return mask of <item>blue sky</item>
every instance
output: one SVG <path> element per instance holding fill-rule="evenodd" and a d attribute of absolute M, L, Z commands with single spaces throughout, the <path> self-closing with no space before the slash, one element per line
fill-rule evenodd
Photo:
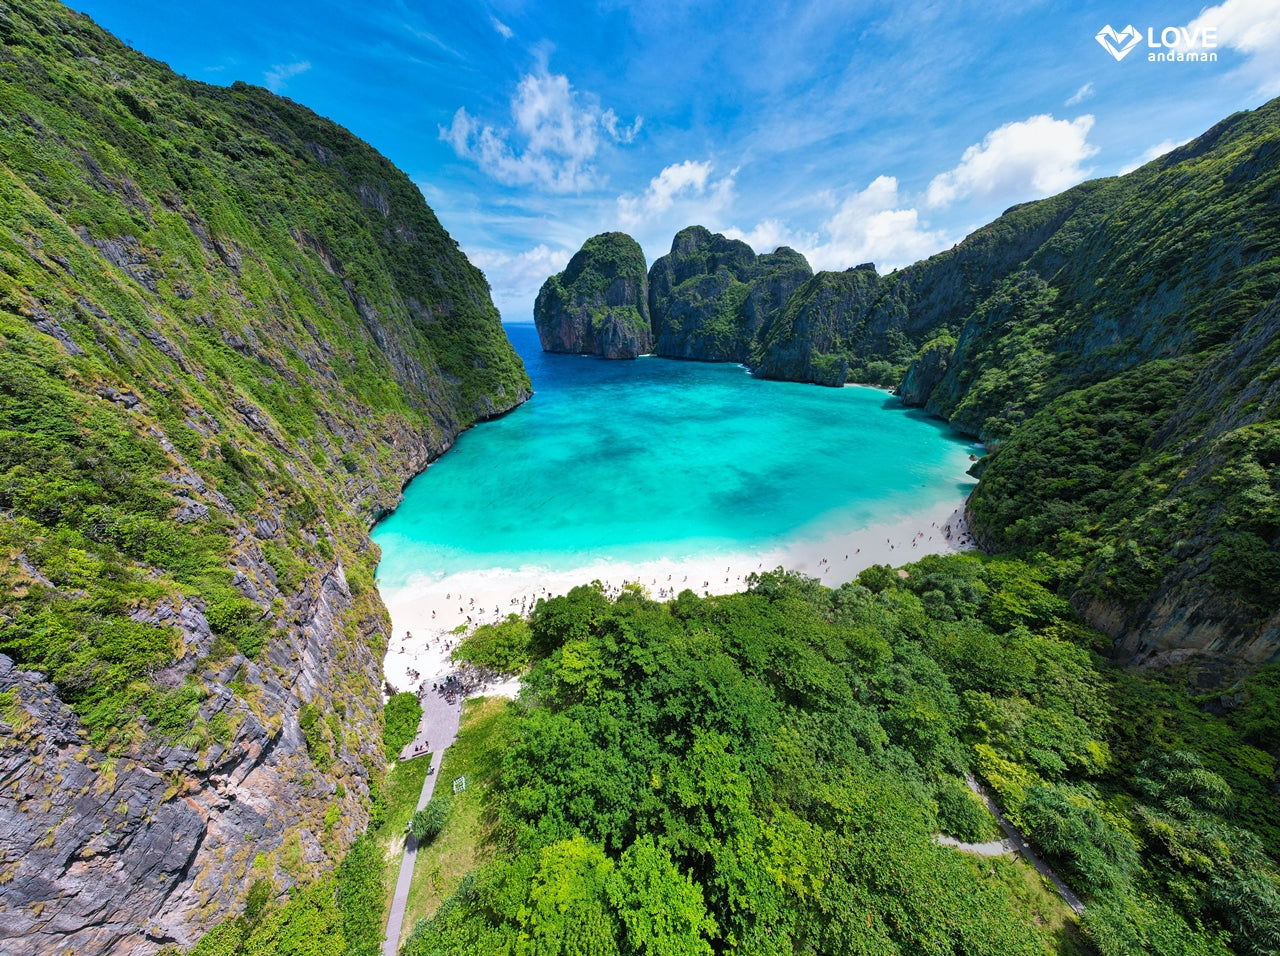
<path fill-rule="evenodd" d="M 535 3 L 524 0 L 365 0 L 361 2 L 78 0 L 72 4 L 118 36 L 191 78 L 220 85 L 242 80 L 271 88 L 350 128 L 411 175 L 445 226 L 487 275 L 505 320 L 527 320 L 542 279 L 561 269 L 587 236 L 617 228 L 636 236 L 652 263 L 681 227 L 696 223 L 748 240 L 759 253 L 787 243 L 805 253 L 816 268 L 840 269 L 873 260 L 882 273 L 948 247 L 1014 203 L 1050 195 L 1087 178 L 1117 174 L 1198 134 L 1230 113 L 1280 95 L 1280 0 L 1230 0 L 1218 5 L 1137 1 L 1071 3 L 941 0 L 910 2 L 658 2 Z M 1166 27 L 1185 28 L 1179 47 L 1204 53 L 1205 27 L 1216 40 L 1217 62 L 1151 62 L 1147 30 L 1158 43 Z M 1135 47 L 1118 61 L 1094 37 L 1105 25 L 1136 30 L 1111 44 Z"/>

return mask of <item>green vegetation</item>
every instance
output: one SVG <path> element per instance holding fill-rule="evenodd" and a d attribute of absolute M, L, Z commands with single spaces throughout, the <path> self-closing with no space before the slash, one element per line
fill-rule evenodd
<path fill-rule="evenodd" d="M 306 886 L 295 888 L 281 904 L 273 903 L 274 888 L 265 881 L 258 881 L 250 890 L 243 916 L 225 921 L 204 936 L 189 953 L 195 956 L 378 956 L 385 926 L 383 899 L 382 863 L 375 838 L 365 834 L 353 843 L 334 876 L 323 878 Z"/>
<path fill-rule="evenodd" d="M 189 954 L 195 956 L 376 956 L 380 952 L 390 901 L 400 863 L 403 834 L 413 813 L 430 761 L 429 755 L 395 765 L 388 775 L 384 801 L 368 831 L 353 842 L 333 876 L 293 887 L 284 899 L 277 899 L 277 889 L 266 879 L 258 879 L 248 891 L 243 915 L 227 919 L 203 936 Z"/>
<path fill-rule="evenodd" d="M 446 792 L 434 796 L 422 810 L 416 812 L 411 820 L 407 831 L 419 843 L 428 844 L 434 840 L 444 826 L 450 806 L 450 798 Z"/>
<path fill-rule="evenodd" d="M 383 732 L 383 743 L 386 756 L 389 761 L 397 760 L 401 751 L 415 738 L 422 716 L 422 707 L 416 695 L 411 692 L 401 692 L 389 697 L 384 712 L 385 724 Z"/>
<path fill-rule="evenodd" d="M 756 373 L 769 378 L 783 378 L 836 386 L 852 380 L 870 384 L 892 384 L 900 379 L 917 348 L 896 328 L 879 333 L 871 324 L 872 306 L 884 284 L 872 269 L 851 269 L 844 272 L 820 272 L 795 291 L 775 320 L 762 328 L 750 359 Z M 867 346 L 870 336 L 883 340 L 877 348 Z"/>
<path fill-rule="evenodd" d="M 1165 952 L 1245 952 L 1280 929 L 1274 836 L 1247 830 L 1242 822 L 1274 813 L 1275 760 L 1258 750 L 1246 763 L 1243 729 L 1194 707 L 1168 708 L 1163 684 L 1110 669 L 1094 651 L 1099 639 L 1053 591 L 1056 579 L 1015 560 L 931 557 L 907 568 L 908 578 L 876 567 L 835 591 L 781 571 L 758 577 L 747 594 L 701 599 L 688 592 L 664 605 L 627 591 L 614 602 L 592 586 L 540 603 L 531 618 L 531 646 L 538 658 L 525 680 L 527 702 L 501 715 L 488 743 L 491 782 L 478 792 L 488 851 L 406 944 L 407 954 L 554 951 L 570 933 L 604 952 L 1134 952 L 1157 939 Z M 937 831 L 977 840 L 991 834 L 960 778 L 966 770 L 980 775 L 1051 862 L 1091 905 L 1080 930 L 1003 862 L 998 874 L 932 842 Z M 1274 699 L 1274 680 L 1258 678 L 1252 715 Z M 1238 788 L 1210 768 L 1230 760 Z M 668 914 L 661 925 L 637 917 L 645 911 Z"/>
<path fill-rule="evenodd" d="M 623 233 L 609 232 L 590 237 L 558 278 L 560 285 L 566 288 L 572 287 L 583 296 L 603 298 L 618 276 L 636 280 L 645 274 L 646 266 L 642 249 L 635 240 Z"/>
<path fill-rule="evenodd" d="M 505 674 L 515 674 L 527 667 L 531 659 L 531 635 L 528 622 L 517 614 L 509 614 L 506 620 L 496 624 L 485 624 L 479 626 L 461 642 L 453 653 L 453 659 Z"/>
<path fill-rule="evenodd" d="M 458 738 L 445 753 L 440 767 L 438 786 L 444 788 L 460 777 L 466 777 L 466 788 L 451 796 L 447 824 L 433 842 L 418 851 L 402 933 L 407 936 L 421 919 L 434 914 L 443 900 L 452 895 L 469 873 L 491 858 L 493 852 L 494 820 L 488 811 L 489 793 L 498 781 L 507 725 L 504 717 L 512 706 L 504 697 L 471 699 L 465 702 Z"/>
<path fill-rule="evenodd" d="M 746 243 L 713 233 L 701 226 L 690 226 L 680 231 L 673 240 L 671 252 L 655 261 L 649 272 L 649 301 L 655 336 L 655 352 L 660 355 L 703 360 L 746 362 L 752 353 L 760 330 L 785 307 L 793 291 L 813 275 L 805 257 L 786 246 L 758 257 Z"/>
<path fill-rule="evenodd" d="M 680 231 L 673 239 L 671 251 L 654 262 L 649 272 L 649 304 L 658 354 L 708 360 L 744 360 L 759 324 L 747 309 L 758 267 L 756 255 L 746 243 L 713 233 L 701 226 L 690 226 Z"/>
<path fill-rule="evenodd" d="M 384 795 L 371 820 L 369 828 L 377 843 L 383 867 L 382 879 L 385 892 L 382 913 L 382 926 L 385 926 L 391 898 L 398 877 L 404 846 L 404 836 L 414 813 L 430 768 L 432 757 L 428 754 L 393 764 L 387 774 Z"/>
<path fill-rule="evenodd" d="M 298 105 L 242 83 L 227 89 L 190 82 L 135 52 L 59 4 L 33 0 L 8 7 L 0 56 L 0 174 L 6 181 L 0 209 L 0 635 L 0 651 L 51 679 L 97 746 L 116 754 L 149 740 L 201 750 L 213 742 L 202 707 L 212 688 L 211 671 L 263 658 L 295 626 L 287 602 L 312 592 L 340 560 L 355 600 L 340 624 L 334 650 L 344 656 L 380 630 L 366 530 L 369 519 L 395 501 L 418 445 L 438 452 L 458 429 L 509 406 L 528 390 L 527 378 L 503 334 L 482 275 L 463 258 L 408 178 L 355 137 Z M 326 768 L 346 739 L 307 713 L 307 750 Z M 376 721 L 376 686 L 353 671 L 335 692 L 365 701 L 350 717 Z M 204 616 L 212 638 L 176 626 L 184 607 Z M 237 692 L 252 705 L 254 696 L 241 667 Z M 313 704 L 332 715 L 329 699 Z"/>

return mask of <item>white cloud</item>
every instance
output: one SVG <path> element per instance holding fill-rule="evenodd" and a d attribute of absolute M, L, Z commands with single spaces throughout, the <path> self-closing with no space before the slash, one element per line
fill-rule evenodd
<path fill-rule="evenodd" d="M 533 184 L 555 192 L 581 191 L 598 184 L 593 160 L 601 146 L 601 131 L 614 142 L 629 143 L 640 129 L 641 119 L 621 129 L 614 110 L 601 110 L 596 97 L 574 90 L 566 76 L 541 70 L 523 76 L 511 104 L 514 131 L 482 124 L 460 107 L 448 127 L 439 127 L 440 138 L 451 145 L 459 156 L 475 161 L 487 174 L 507 185 Z"/>
<path fill-rule="evenodd" d="M 1074 93 L 1071 97 L 1066 100 L 1064 105 L 1069 107 L 1077 105 L 1087 99 L 1091 98 L 1095 91 L 1093 82 L 1087 82 Z"/>
<path fill-rule="evenodd" d="M 758 253 L 768 253 L 783 245 L 789 246 L 804 254 L 814 269 L 840 271 L 865 262 L 874 262 L 881 273 L 910 264 L 953 245 L 956 240 L 942 231 L 929 229 L 915 208 L 910 208 L 899 193 L 897 179 L 882 174 L 865 188 L 837 203 L 833 195 L 820 196 L 833 207 L 832 213 L 821 225 L 818 233 L 796 232 L 778 219 L 765 219 L 749 231 L 733 228 L 724 230 L 727 236 L 745 241 Z"/>
<path fill-rule="evenodd" d="M 619 120 L 614 110 L 610 108 L 601 114 L 600 121 L 604 128 L 616 142 L 631 143 L 642 127 L 642 117 L 638 116 L 630 127 L 619 128 Z"/>
<path fill-rule="evenodd" d="M 711 163 L 686 160 L 680 163 L 669 165 L 650 181 L 645 191 L 640 196 L 624 195 L 617 198 L 618 216 L 624 227 L 630 229 L 644 225 L 656 225 L 653 220 L 663 217 L 675 207 L 687 221 L 711 221 L 733 201 L 734 172 L 716 180 L 712 180 L 713 167 Z"/>
<path fill-rule="evenodd" d="M 812 249 L 802 249 L 815 269 L 845 269 L 867 261 L 875 262 L 880 272 L 884 272 L 916 261 L 953 244 L 942 232 L 927 229 L 915 208 L 907 208 L 899 195 L 897 179 L 881 174 L 865 189 L 845 199 L 832 216 L 823 223 L 821 229 L 827 239 Z"/>
<path fill-rule="evenodd" d="M 273 65 L 271 69 L 264 74 L 264 82 L 271 91 L 278 93 L 285 88 L 288 80 L 309 70 L 311 66 L 310 61 L 301 61 L 293 63 Z"/>
<path fill-rule="evenodd" d="M 1052 195 L 1081 181 L 1091 172 L 1080 164 L 1097 153 L 1098 149 L 1086 140 L 1095 118 L 1087 114 L 1072 121 L 1054 119 L 1051 115 L 1041 114 L 1023 121 L 1006 124 L 987 134 L 983 141 L 966 149 L 958 166 L 935 177 L 927 189 L 927 204 L 938 208 L 964 198 L 995 199 L 1009 203 L 1024 201 Z"/>
<path fill-rule="evenodd" d="M 505 39 L 511 39 L 514 35 L 512 28 L 491 15 L 490 21 L 495 30 Z"/>
<path fill-rule="evenodd" d="M 780 220 L 771 218 L 761 221 L 749 233 L 732 227 L 723 231 L 728 238 L 743 240 L 758 254 L 766 254 L 774 251 L 781 246 L 788 246 L 799 251 L 815 247 L 818 243 L 818 237 L 814 234 L 798 234 Z"/>
<path fill-rule="evenodd" d="M 573 250 L 553 248 L 545 244 L 540 245 L 514 255 L 500 251 L 485 249 L 464 250 L 471 261 L 484 271 L 491 285 L 493 299 L 505 320 L 524 320 L 530 318 L 538 291 L 548 276 L 563 271 L 573 254 Z"/>
<path fill-rule="evenodd" d="M 1119 174 L 1124 175 L 1131 172 L 1188 141 L 1186 140 L 1177 141 L 1171 140 L 1166 140 L 1149 148 L 1137 159 L 1125 165 L 1120 169 Z"/>
<path fill-rule="evenodd" d="M 1185 27 L 1189 35 L 1196 36 L 1198 31 L 1217 28 L 1217 45 L 1235 50 L 1251 58 L 1246 68 L 1257 74 L 1261 89 L 1269 95 L 1280 92 L 1280 76 L 1274 66 L 1280 59 L 1280 5 L 1274 0 L 1227 0 L 1221 4 L 1205 9 Z"/>
<path fill-rule="evenodd" d="M 1099 151 L 1086 140 L 1095 119 L 1088 114 L 1070 122 L 1043 115 L 999 127 L 965 151 L 958 166 L 933 178 L 923 197 L 903 197 L 896 178 L 881 174 L 864 189 L 840 200 L 830 195 L 813 196 L 832 210 L 815 233 L 798 232 L 780 219 L 764 219 L 751 230 L 727 229 L 725 234 L 747 241 L 758 252 L 767 252 L 779 245 L 789 245 L 806 255 L 814 269 L 843 270 L 864 262 L 874 262 L 881 273 L 916 262 L 954 245 L 961 237 L 931 225 L 918 208 L 922 198 L 928 207 L 937 209 L 966 198 L 998 199 L 1006 204 L 1047 196 L 1082 181 L 1090 172 L 1080 164 Z"/>

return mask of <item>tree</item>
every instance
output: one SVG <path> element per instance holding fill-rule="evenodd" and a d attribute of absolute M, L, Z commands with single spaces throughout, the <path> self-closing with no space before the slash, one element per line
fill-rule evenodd
<path fill-rule="evenodd" d="M 408 828 L 408 833 L 421 844 L 429 843 L 434 840 L 441 830 L 447 817 L 450 801 L 448 795 L 444 794 L 433 797 L 425 808 L 416 812 L 411 819 Z"/>
<path fill-rule="evenodd" d="M 606 887 L 614 873 L 614 865 L 599 846 L 578 835 L 572 839 L 554 843 L 542 850 L 539 867 L 529 888 L 528 901 L 518 912 L 521 929 L 516 948 L 516 956 L 620 956 L 618 941 L 620 935 L 617 917 L 607 898 Z"/>
<path fill-rule="evenodd" d="M 715 935 L 716 923 L 707 913 L 701 890 L 688 875 L 681 875 L 665 850 L 656 846 L 652 837 L 645 834 L 625 852 L 606 889 L 625 931 L 624 952 L 629 956 L 710 956 L 712 951 L 706 937 Z"/>

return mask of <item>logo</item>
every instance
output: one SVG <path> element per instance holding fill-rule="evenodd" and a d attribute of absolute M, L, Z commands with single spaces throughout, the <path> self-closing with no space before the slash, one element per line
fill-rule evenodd
<path fill-rule="evenodd" d="M 1217 61 L 1217 26 L 1194 25 L 1181 27 L 1169 26 L 1158 30 L 1154 27 L 1147 27 L 1145 37 L 1148 48 L 1147 60 L 1151 62 L 1208 63 Z M 1121 61 L 1143 41 L 1144 35 L 1131 24 L 1118 32 L 1108 23 L 1094 38 L 1117 61 Z"/>
<path fill-rule="evenodd" d="M 1118 33 L 1108 23 L 1096 36 L 1097 40 L 1117 61 L 1121 60 L 1141 42 L 1141 35 L 1131 24 Z"/>

